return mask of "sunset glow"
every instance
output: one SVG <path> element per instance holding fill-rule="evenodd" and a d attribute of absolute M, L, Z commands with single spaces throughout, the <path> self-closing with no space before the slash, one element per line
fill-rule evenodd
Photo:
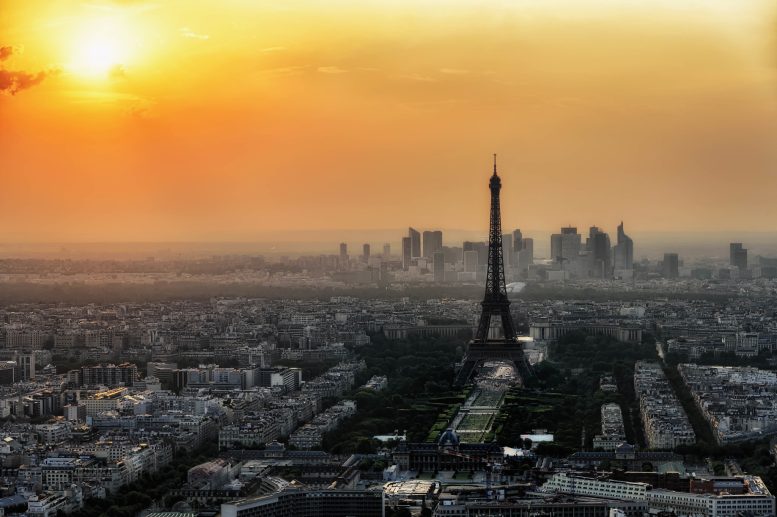
<path fill-rule="evenodd" d="M 129 45 L 127 41 L 128 37 L 122 34 L 117 25 L 110 20 L 97 20 L 86 24 L 73 35 L 72 59 L 68 67 L 76 73 L 90 75 L 103 75 L 125 63 L 129 56 Z"/>
<path fill-rule="evenodd" d="M 556 228 L 571 219 L 612 226 L 624 218 L 634 230 L 705 229 L 711 226 L 775 230 L 777 178 L 777 24 L 773 2 L 764 0 L 619 2 L 604 0 L 518 1 L 490 5 L 474 2 L 290 2 L 225 0 L 217 5 L 186 1 L 29 0 L 4 4 L 0 25 L 0 46 L 9 48 L 0 65 L 14 75 L 0 98 L 2 183 L 0 197 L 0 236 L 7 240 L 252 240 L 264 231 L 321 228 L 403 228 L 414 221 L 430 227 L 481 228 L 488 199 L 482 192 L 482 176 L 492 152 L 499 152 L 508 198 L 504 204 L 505 225 L 537 229 Z"/>

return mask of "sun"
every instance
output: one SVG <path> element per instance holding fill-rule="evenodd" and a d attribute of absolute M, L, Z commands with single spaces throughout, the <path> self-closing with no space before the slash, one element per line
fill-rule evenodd
<path fill-rule="evenodd" d="M 131 58 L 132 40 L 129 36 L 127 29 L 119 20 L 112 18 L 106 18 L 92 21 L 81 26 L 73 33 L 70 39 L 71 44 L 68 70 L 79 75 L 87 77 L 108 77 L 111 71 L 119 67 L 124 67 Z"/>

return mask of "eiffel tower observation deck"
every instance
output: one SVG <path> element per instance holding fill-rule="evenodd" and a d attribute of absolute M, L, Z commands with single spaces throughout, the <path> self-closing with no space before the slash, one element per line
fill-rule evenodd
<path fill-rule="evenodd" d="M 456 378 L 455 385 L 463 385 L 468 381 L 477 367 L 488 361 L 500 361 L 513 364 L 521 378 L 525 378 L 531 371 L 521 344 L 518 340 L 510 310 L 510 302 L 507 296 L 504 269 L 502 239 L 500 198 L 501 180 L 497 173 L 496 156 L 494 154 L 494 169 L 489 181 L 491 197 L 488 262 L 484 300 L 477 330 L 473 340 L 469 343 Z M 496 324 L 492 325 L 494 319 Z"/>

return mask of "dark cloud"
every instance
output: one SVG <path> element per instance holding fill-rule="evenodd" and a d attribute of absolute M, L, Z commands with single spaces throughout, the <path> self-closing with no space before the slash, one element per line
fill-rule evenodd
<path fill-rule="evenodd" d="M 43 81 L 49 74 L 48 72 L 29 73 L 20 71 L 12 71 L 0 69 L 0 92 L 8 93 L 14 95 L 20 91 L 36 85 Z"/>
<path fill-rule="evenodd" d="M 17 71 L 0 68 L 0 93 L 14 95 L 20 91 L 27 89 L 38 84 L 50 75 L 57 73 L 57 70 L 47 71 L 42 71 L 35 73 L 31 73 L 23 71 Z M 0 61 L 4 61 L 17 52 L 13 46 L 0 46 Z"/>

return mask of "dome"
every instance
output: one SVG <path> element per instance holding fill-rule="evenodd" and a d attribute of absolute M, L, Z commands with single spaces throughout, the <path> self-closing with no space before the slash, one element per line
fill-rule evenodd
<path fill-rule="evenodd" d="M 441 446 L 446 446 L 450 445 L 454 446 L 458 446 L 460 442 L 459 438 L 452 428 L 447 428 L 442 434 L 437 444 Z"/>

